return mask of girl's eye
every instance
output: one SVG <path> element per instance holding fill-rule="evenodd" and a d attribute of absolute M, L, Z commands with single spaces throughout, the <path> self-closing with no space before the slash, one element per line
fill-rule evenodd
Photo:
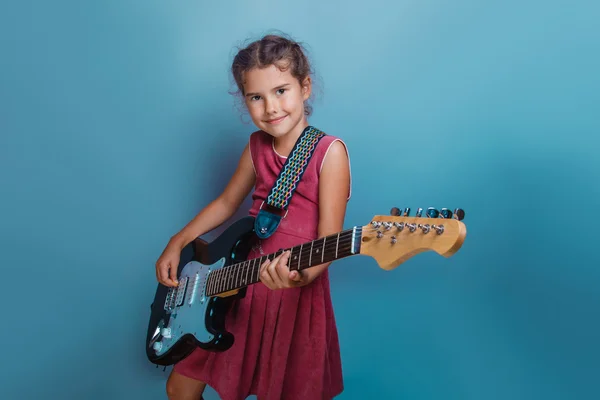
<path fill-rule="evenodd" d="M 252 96 L 251 99 L 251 101 L 256 101 L 260 99 L 260 96 L 256 95 L 257 96 Z"/>
<path fill-rule="evenodd" d="M 283 89 L 278 89 L 277 93 L 279 94 L 283 94 L 286 90 L 286 89 L 281 88 Z"/>

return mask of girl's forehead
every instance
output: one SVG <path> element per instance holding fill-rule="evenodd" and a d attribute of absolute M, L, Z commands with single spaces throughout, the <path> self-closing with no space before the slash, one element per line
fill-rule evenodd
<path fill-rule="evenodd" d="M 254 68 L 248 71 L 243 74 L 243 81 L 246 91 L 269 90 L 281 85 L 294 82 L 295 80 L 289 68 L 281 68 L 275 65 L 271 65 L 263 68 Z"/>

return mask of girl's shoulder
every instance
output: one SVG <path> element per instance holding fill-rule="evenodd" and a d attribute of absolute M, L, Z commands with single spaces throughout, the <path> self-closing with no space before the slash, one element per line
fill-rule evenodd
<path fill-rule="evenodd" d="M 253 131 L 250 135 L 250 143 L 269 143 L 270 145 L 271 136 L 265 132 L 261 130 Z"/>
<path fill-rule="evenodd" d="M 349 151 L 347 145 L 343 139 L 339 136 L 333 135 L 328 133 L 324 131 L 326 135 L 321 139 L 315 152 L 319 159 L 319 172 L 321 170 L 326 157 L 332 152 L 336 154 L 345 153 L 345 156 L 349 159 Z"/>

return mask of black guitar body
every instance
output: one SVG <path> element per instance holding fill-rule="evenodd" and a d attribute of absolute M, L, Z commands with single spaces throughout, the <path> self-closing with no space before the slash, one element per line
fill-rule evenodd
<path fill-rule="evenodd" d="M 226 266 L 245 261 L 254 239 L 254 217 L 248 216 L 237 221 L 227 228 L 220 236 L 210 243 L 198 238 L 182 250 L 177 273 L 181 298 L 180 304 L 167 302 L 167 297 L 176 298 L 178 288 L 169 288 L 159 283 L 152 304 L 146 339 L 146 353 L 150 362 L 159 365 L 173 365 L 186 357 L 198 347 L 211 351 L 225 351 L 233 345 L 234 339 L 233 335 L 225 330 L 225 317 L 233 302 L 245 295 L 245 287 L 236 294 L 226 297 L 205 297 L 203 285 L 209 272 Z M 166 303 L 175 307 L 165 307 Z"/>

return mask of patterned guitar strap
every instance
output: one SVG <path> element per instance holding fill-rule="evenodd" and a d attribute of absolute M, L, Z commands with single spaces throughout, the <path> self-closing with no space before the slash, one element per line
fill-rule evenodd
<path fill-rule="evenodd" d="M 287 214 L 289 203 L 306 169 L 319 141 L 327 134 L 311 126 L 307 126 L 304 130 L 296 142 L 280 172 L 266 200 L 266 205 L 264 201 L 255 219 L 255 232 L 260 239 L 265 239 L 271 236 L 277 229 L 281 221 Z"/>

